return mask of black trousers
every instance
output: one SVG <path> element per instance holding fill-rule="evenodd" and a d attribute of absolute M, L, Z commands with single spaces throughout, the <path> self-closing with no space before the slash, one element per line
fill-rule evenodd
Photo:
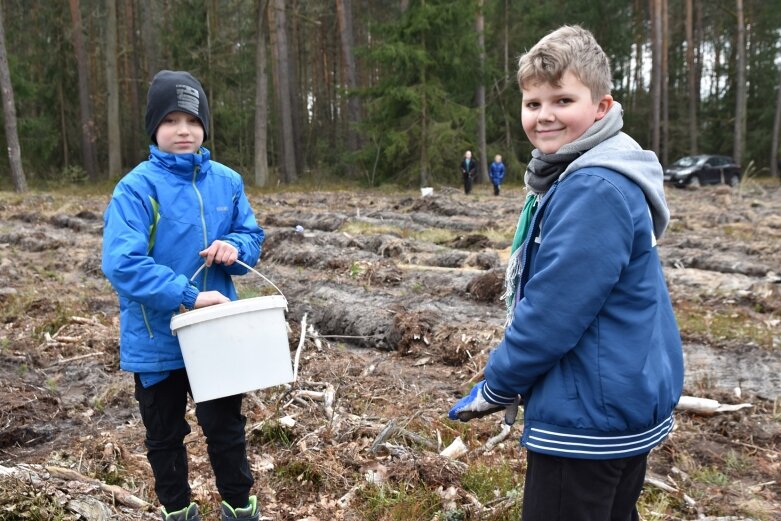
<path fill-rule="evenodd" d="M 191 392 L 185 369 L 173 371 L 167 379 L 144 389 L 137 374 L 135 378 L 135 395 L 146 431 L 147 457 L 153 471 L 155 482 L 155 491 L 161 504 L 170 512 L 189 506 L 191 499 L 191 490 L 188 480 L 188 462 L 184 439 L 191 431 L 185 415 L 188 396 Z M 195 404 L 196 417 L 206 437 L 207 450 L 219 493 L 223 499 L 236 509 L 246 506 L 249 501 L 249 493 L 253 483 L 246 452 L 245 430 L 246 418 L 241 413 L 243 395 L 236 395 Z"/>
<path fill-rule="evenodd" d="M 463 177 L 464 189 L 466 195 L 470 194 L 470 193 L 472 189 L 473 181 L 473 176 L 468 173 L 463 173 Z"/>
<path fill-rule="evenodd" d="M 631 457 L 607 460 L 589 460 L 558 457 L 527 451 L 527 467 L 524 491 L 522 521 L 639 521 L 639 515 L 635 507 L 644 482 L 647 454 Z"/>
<path fill-rule="evenodd" d="M 494 193 L 495 197 L 496 196 L 500 195 L 500 185 L 496 183 L 493 183 Z"/>

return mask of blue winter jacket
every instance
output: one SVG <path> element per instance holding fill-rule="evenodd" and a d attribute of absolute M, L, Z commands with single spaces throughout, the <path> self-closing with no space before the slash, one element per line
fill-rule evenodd
<path fill-rule="evenodd" d="M 151 156 L 119 180 L 105 213 L 101 269 L 118 293 L 120 308 L 120 368 L 133 372 L 158 372 L 183 368 L 184 364 L 178 341 L 170 329 L 170 320 L 182 304 L 192 308 L 199 291 L 216 290 L 235 301 L 237 295 L 230 276 L 247 272 L 238 263 L 227 267 L 217 263 L 203 270 L 192 283 L 188 280 L 204 262 L 198 253 L 218 239 L 231 243 L 239 250 L 239 260 L 253 267 L 259 259 L 264 233 L 257 223 L 245 193 L 241 176 L 230 168 L 210 160 L 210 153 L 205 147 L 195 154 L 173 154 L 162 152 L 155 146 L 150 146 Z"/>
<path fill-rule="evenodd" d="M 491 180 L 494 185 L 500 185 L 505 177 L 505 167 L 504 163 L 500 162 L 492 162 L 489 168 L 489 171 Z"/>
<path fill-rule="evenodd" d="M 623 136 L 602 149 L 587 153 L 553 185 L 540 202 L 522 253 L 521 279 L 513 318 L 500 345 L 491 354 L 486 369 L 484 395 L 494 401 L 509 404 L 517 393 L 524 397 L 524 431 L 520 442 L 533 452 L 582 459 L 611 459 L 647 453 L 673 429 L 673 412 L 683 387 L 683 359 L 681 341 L 656 247 L 654 219 L 658 236 L 664 229 L 663 214 L 662 170 L 652 153 L 634 148 L 623 150 L 630 143 Z"/>

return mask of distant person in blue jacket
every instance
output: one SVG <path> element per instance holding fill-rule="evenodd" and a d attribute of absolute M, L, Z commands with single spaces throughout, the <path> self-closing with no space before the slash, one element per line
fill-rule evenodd
<path fill-rule="evenodd" d="M 522 521 L 638 520 L 636 504 L 643 485 L 648 453 L 673 431 L 674 411 L 683 387 L 683 356 L 680 336 L 655 243 L 670 221 L 663 188 L 663 171 L 654 152 L 644 150 L 622 131 L 622 107 L 610 94 L 612 77 L 607 57 L 591 33 L 577 26 L 564 26 L 542 38 L 519 62 L 518 80 L 522 93 L 522 127 L 535 148 L 525 174 L 528 195 L 518 225 L 507 270 L 508 323 L 502 340 L 490 355 L 481 381 L 450 410 L 450 418 L 464 421 L 493 412 L 506 411 L 505 422 L 511 422 L 520 396 L 525 409 L 521 443 L 526 449 L 527 464 Z"/>
<path fill-rule="evenodd" d="M 505 176 L 505 166 L 502 160 L 502 155 L 497 154 L 494 159 L 489 168 L 489 172 L 491 180 L 494 190 L 494 195 L 499 197 L 500 193 L 500 186 Z"/>
<path fill-rule="evenodd" d="M 164 70 L 154 76 L 147 95 L 146 129 L 152 141 L 149 158 L 119 180 L 105 213 L 101 268 L 119 295 L 120 315 L 120 368 L 134 373 L 135 395 L 146 431 L 147 456 L 154 475 L 155 490 L 162 507 L 162 519 L 169 521 L 200 521 L 197 505 L 191 501 L 191 489 L 188 483 L 188 459 L 184 439 L 191 431 L 185 416 L 190 386 L 178 340 L 171 334 L 170 318 L 182 308 L 189 310 L 227 302 L 238 298 L 230 276 L 247 273 L 237 260 L 253 267 L 258 261 L 264 236 L 245 194 L 241 175 L 210 158 L 209 150 L 201 146 L 207 136 L 210 110 L 202 84 L 188 72 Z M 249 495 L 253 480 L 246 453 L 245 428 L 246 419 L 241 412 L 243 394 L 197 403 L 194 411 L 206 438 L 210 461 L 222 499 L 221 520 L 259 521 L 257 497 Z M 208 267 L 191 283 L 189 279 L 204 262 Z"/>

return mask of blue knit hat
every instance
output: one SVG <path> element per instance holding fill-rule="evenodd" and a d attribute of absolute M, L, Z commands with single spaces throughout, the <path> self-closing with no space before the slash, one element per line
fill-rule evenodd
<path fill-rule="evenodd" d="M 206 95 L 200 82 L 188 72 L 178 71 L 162 70 L 155 75 L 150 86 L 147 97 L 147 105 L 145 121 L 147 132 L 153 143 L 157 144 L 155 135 L 158 127 L 165 116 L 172 112 L 178 111 L 190 114 L 198 118 L 204 130 L 204 141 L 208 137 L 209 109 Z"/>

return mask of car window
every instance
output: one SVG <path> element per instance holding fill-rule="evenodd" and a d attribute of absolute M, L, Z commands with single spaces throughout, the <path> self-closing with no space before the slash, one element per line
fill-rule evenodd
<path fill-rule="evenodd" d="M 693 166 L 697 164 L 700 158 L 693 156 L 687 156 L 679 159 L 674 162 L 671 166 L 680 167 L 689 167 Z"/>
<path fill-rule="evenodd" d="M 717 167 L 715 166 L 720 166 L 724 164 L 722 158 L 718 157 L 713 157 L 709 159 L 708 158 L 707 164 L 708 166 Z"/>

